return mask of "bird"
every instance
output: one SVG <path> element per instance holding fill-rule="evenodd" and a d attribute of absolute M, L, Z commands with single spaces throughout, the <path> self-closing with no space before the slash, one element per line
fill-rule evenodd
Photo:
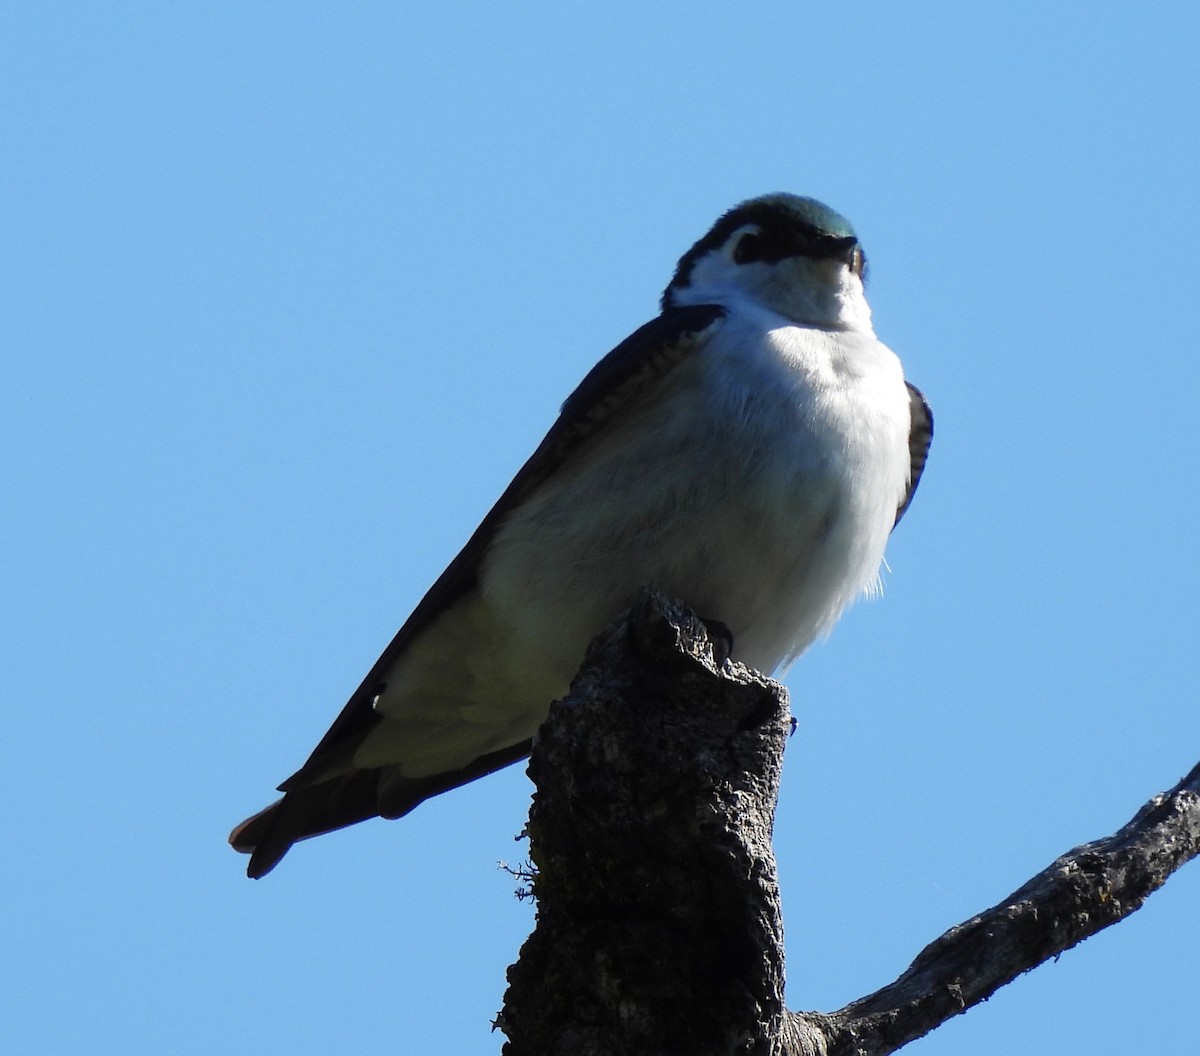
<path fill-rule="evenodd" d="M 251 856 L 246 874 L 255 879 L 270 872 L 295 842 L 372 818 L 400 818 L 425 800 L 525 758 L 552 702 L 565 695 L 589 642 L 649 585 L 729 629 L 731 658 L 768 674 L 785 668 L 861 595 L 878 592 L 887 538 L 911 504 L 933 439 L 933 417 L 924 395 L 905 379 L 899 358 L 876 337 L 865 292 L 866 256 L 850 221 L 815 199 L 777 192 L 747 200 L 726 211 L 681 257 L 661 299 L 660 313 L 604 355 L 566 400 L 548 433 L 462 549 L 417 605 L 301 768 L 278 787 L 283 797 L 234 828 L 229 843 Z"/>

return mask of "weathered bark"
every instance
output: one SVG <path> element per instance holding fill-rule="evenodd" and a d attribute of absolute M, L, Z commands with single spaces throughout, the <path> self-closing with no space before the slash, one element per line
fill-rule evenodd
<path fill-rule="evenodd" d="M 704 624 L 649 594 L 633 613 L 595 641 L 568 697 L 554 706 L 537 739 L 529 770 L 537 788 L 528 825 L 539 920 L 513 968 L 501 1024 L 508 1037 L 505 1056 L 624 1056 L 648 1052 L 697 1056 L 769 1052 L 784 1018 L 781 929 L 776 872 L 770 838 L 782 750 L 790 723 L 783 688 L 734 664 L 719 671 Z"/>
<path fill-rule="evenodd" d="M 808 1040 L 808 1046 L 790 1050 L 798 1054 L 816 1051 L 835 1056 L 885 1056 L 987 998 L 1008 982 L 1131 914 L 1183 864 L 1200 854 L 1200 763 L 1170 791 L 1155 796 L 1117 833 L 1070 850 L 1000 903 L 952 929 L 928 945 L 898 980 L 830 1015 L 807 1013 L 790 1015 L 789 1031 Z M 813 1038 L 820 1038 L 823 1047 L 813 1050 Z"/>
<path fill-rule="evenodd" d="M 1116 835 L 1070 851 L 1000 904 L 935 939 L 897 981 L 831 1015 L 783 1010 L 783 955 L 778 886 L 770 839 L 783 749 L 791 725 L 784 688 L 736 663 L 727 663 L 700 620 L 649 591 L 631 613 L 595 640 L 569 695 L 553 707 L 535 743 L 529 771 L 537 787 L 528 827 L 538 922 L 509 973 L 510 985 L 498 1024 L 506 1033 L 505 1056 L 633 1056 L 645 1053 L 697 1056 L 885 1056 L 984 999 L 1010 980 L 1132 912 L 1179 866 L 1200 852 L 1200 765 L 1171 792 L 1154 798 Z"/>

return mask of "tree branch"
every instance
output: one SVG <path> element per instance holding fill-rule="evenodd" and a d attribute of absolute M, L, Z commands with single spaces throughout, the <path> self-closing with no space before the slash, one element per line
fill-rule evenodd
<path fill-rule="evenodd" d="M 1131 914 L 1183 864 L 1200 854 L 1200 768 L 1199 764 L 1174 788 L 1153 798 L 1116 834 L 1080 846 L 1066 853 L 999 904 L 949 930 L 922 951 L 898 980 L 828 1016 L 813 1013 L 792 1015 L 791 1029 L 799 1033 L 819 1033 L 829 1056 L 885 1056 L 987 998 L 1005 984 Z"/>
<path fill-rule="evenodd" d="M 509 973 L 510 986 L 497 1025 L 507 1033 L 504 1056 L 627 1056 L 640 1053 L 728 1056 L 885 1056 L 994 993 L 999 987 L 1134 911 L 1175 869 L 1200 852 L 1200 765 L 1169 793 L 1155 797 L 1118 834 L 1071 850 L 1003 902 L 935 939 L 896 982 L 833 1013 L 787 1013 L 782 1006 L 783 956 L 778 885 L 770 839 L 783 749 L 791 726 L 785 689 L 741 665 L 728 663 L 701 620 L 649 591 L 628 615 L 594 641 L 568 696 L 555 704 L 535 743 L 529 771 L 537 787 L 528 825 L 538 922 Z"/>

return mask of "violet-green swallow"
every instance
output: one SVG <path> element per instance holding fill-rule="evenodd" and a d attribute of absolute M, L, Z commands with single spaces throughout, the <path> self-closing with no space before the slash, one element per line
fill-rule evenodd
<path fill-rule="evenodd" d="M 422 801 L 524 758 L 552 700 L 565 694 L 590 639 L 628 606 L 641 586 L 652 586 L 729 628 L 733 658 L 769 674 L 792 661 L 861 594 L 875 589 L 889 533 L 911 503 L 932 437 L 932 415 L 920 391 L 906 383 L 898 357 L 876 338 L 864 289 L 865 259 L 858 238 L 844 217 L 810 198 L 778 193 L 744 202 L 726 213 L 683 255 L 661 300 L 662 312 L 601 359 L 563 405 L 556 423 L 467 543 L 413 611 L 301 769 L 279 786 L 284 797 L 235 828 L 230 843 L 251 856 L 247 874 L 260 878 L 299 840 L 378 816 L 400 818 Z"/>

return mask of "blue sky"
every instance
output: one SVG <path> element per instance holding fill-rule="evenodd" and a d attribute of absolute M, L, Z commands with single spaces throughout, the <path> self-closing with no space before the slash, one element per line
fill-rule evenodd
<path fill-rule="evenodd" d="M 4 520 L 2 576 L 5 725 L 0 761 L 5 843 L 2 1014 L 13 1052 L 498 1053 L 489 1025 L 532 914 L 496 861 L 518 861 L 529 786 L 519 767 L 427 804 L 401 823 L 374 823 L 303 845 L 266 881 L 249 882 L 224 836 L 301 762 L 373 660 L 548 427 L 560 402 L 596 359 L 650 315 L 678 257 L 729 204 L 774 189 L 815 195 L 852 218 L 870 254 L 876 327 L 935 406 L 938 434 L 926 481 L 891 546 L 885 598 L 859 606 L 790 672 L 799 731 L 789 747 L 776 838 L 785 897 L 791 1007 L 832 1009 L 894 978 L 927 940 L 1004 896 L 1070 846 L 1110 832 L 1200 758 L 1196 681 L 1198 467 L 1196 289 L 1200 286 L 1195 5 L 957 4 L 436 4 L 15 4 L 5 16 L 0 312 Z M 1190 866 L 1134 916 L 905 1051 L 928 1055 L 1175 1049 L 1193 1037 L 1200 871 Z"/>

